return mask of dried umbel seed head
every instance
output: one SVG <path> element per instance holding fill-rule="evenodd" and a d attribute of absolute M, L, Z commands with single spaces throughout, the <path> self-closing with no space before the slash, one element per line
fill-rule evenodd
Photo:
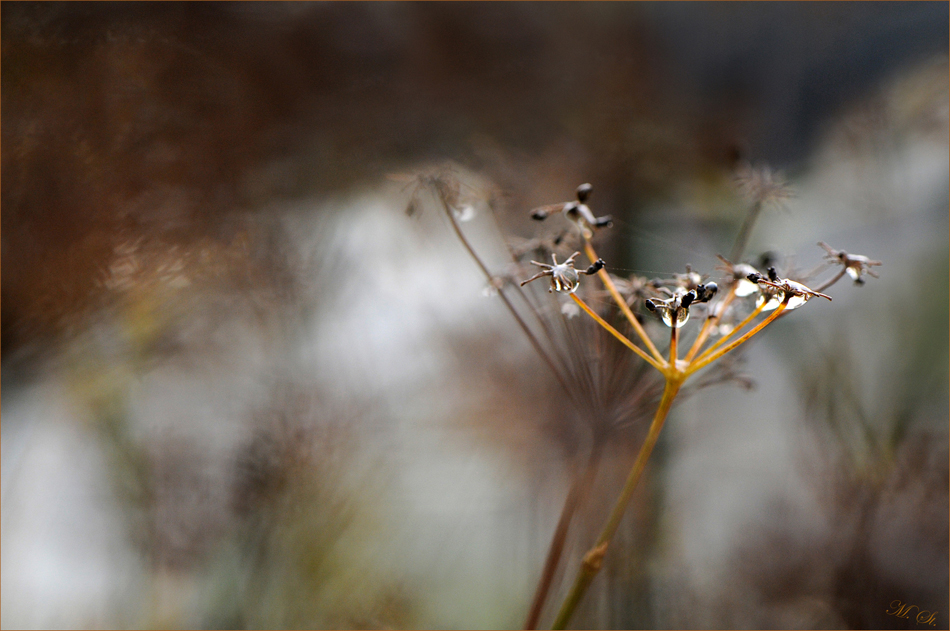
<path fill-rule="evenodd" d="M 700 285 L 695 289 L 687 291 L 679 289 L 668 299 L 653 298 L 646 300 L 644 304 L 648 310 L 657 314 L 666 326 L 680 328 L 689 320 L 689 308 L 694 304 L 706 302 L 714 296 L 718 288 L 714 282 L 706 285 Z"/>
<path fill-rule="evenodd" d="M 779 290 L 772 287 L 764 286 L 760 286 L 756 283 L 754 283 L 759 293 L 755 306 L 763 311 L 771 311 L 777 308 L 782 302 L 784 298 L 784 294 Z M 749 279 L 750 281 L 754 275 L 750 275 Z"/>
<path fill-rule="evenodd" d="M 605 263 L 602 258 L 598 258 L 584 273 L 587 275 L 592 275 L 596 273 L 605 268 Z"/>
<path fill-rule="evenodd" d="M 818 242 L 819 246 L 826 250 L 826 259 L 844 265 L 846 273 L 853 279 L 856 285 L 861 285 L 865 283 L 863 276 L 865 273 L 875 278 L 878 278 L 877 274 L 869 268 L 882 265 L 881 261 L 872 260 L 865 256 L 860 255 L 850 254 L 842 250 L 836 250 L 823 242 Z"/>
<path fill-rule="evenodd" d="M 735 286 L 735 294 L 738 298 L 750 295 L 758 291 L 758 287 L 756 283 L 749 281 L 748 278 L 751 274 L 758 274 L 758 271 L 753 267 L 745 263 L 733 263 L 726 259 L 720 255 L 716 256 L 724 265 L 717 267 L 732 276 Z"/>
<path fill-rule="evenodd" d="M 600 216 L 596 218 L 592 225 L 596 228 L 611 227 L 613 224 L 611 215 Z"/>
<path fill-rule="evenodd" d="M 428 192 L 442 202 L 457 221 L 466 222 L 474 218 L 477 212 L 476 207 L 483 196 L 480 192 L 471 186 L 462 182 L 455 168 L 450 163 L 429 168 L 422 169 L 414 173 L 400 174 L 396 173 L 386 175 L 389 180 L 405 183 L 403 190 L 411 189 L 407 206 L 405 211 L 407 216 L 414 216 L 425 203 L 424 193 Z"/>
<path fill-rule="evenodd" d="M 774 171 L 767 165 L 762 165 L 754 167 L 748 164 L 743 164 L 736 173 L 736 180 L 740 193 L 750 201 L 764 205 L 784 206 L 786 201 L 794 196 L 793 191 L 781 173 Z"/>
<path fill-rule="evenodd" d="M 584 203 L 586 202 L 592 192 L 593 188 L 591 184 L 587 183 L 579 185 L 576 191 L 576 195 L 579 202 Z"/>
<path fill-rule="evenodd" d="M 574 259 L 581 253 L 575 252 L 566 260 L 562 263 L 558 263 L 556 255 L 552 254 L 553 265 L 531 261 L 532 264 L 542 268 L 541 272 L 530 278 L 521 282 L 521 286 L 544 276 L 551 276 L 551 287 L 549 291 L 556 291 L 560 293 L 573 293 L 579 285 L 579 274 L 591 275 L 596 273 L 605 267 L 604 261 L 600 258 L 585 270 L 579 271 L 574 268 Z"/>
<path fill-rule="evenodd" d="M 592 185 L 586 183 L 579 186 L 576 190 L 577 201 L 568 202 L 538 207 L 531 211 L 532 218 L 540 221 L 555 213 L 560 212 L 572 223 L 576 225 L 585 238 L 591 238 L 592 230 L 596 228 L 609 227 L 612 223 L 612 219 L 609 215 L 596 218 L 586 203 L 593 190 Z"/>
<path fill-rule="evenodd" d="M 642 302 L 653 294 L 649 290 L 652 286 L 647 279 L 636 275 L 632 275 L 628 277 L 622 277 L 612 276 L 611 278 L 620 295 L 623 297 L 628 306 L 632 306 L 637 303 Z M 606 296 L 610 293 L 605 291 Z"/>
<path fill-rule="evenodd" d="M 677 297 L 665 300 L 659 299 L 649 299 L 644 303 L 647 309 L 657 314 L 666 326 L 673 328 L 680 328 L 689 320 L 689 312 L 687 307 L 684 307 L 679 303 Z"/>
<path fill-rule="evenodd" d="M 591 229 L 597 221 L 589 207 L 585 204 L 580 202 L 571 202 L 566 204 L 563 211 L 566 218 L 577 226 L 584 236 L 588 239 L 592 234 Z"/>
<path fill-rule="evenodd" d="M 695 290 L 697 295 L 696 302 L 702 303 L 707 302 L 715 296 L 718 290 L 718 285 L 714 282 L 710 282 L 708 283 L 698 285 Z"/>
<path fill-rule="evenodd" d="M 656 288 L 662 288 L 666 291 L 674 292 L 681 291 L 688 291 L 694 289 L 702 283 L 702 275 L 692 270 L 691 266 L 687 264 L 685 273 L 674 273 L 672 279 L 655 279 L 650 282 Z"/>
<path fill-rule="evenodd" d="M 560 292 L 573 293 L 579 285 L 579 274 L 570 264 L 554 265 L 551 271 L 551 275 L 552 289 Z"/>
<path fill-rule="evenodd" d="M 764 311 L 771 311 L 777 308 L 783 302 L 785 295 L 780 289 L 765 282 L 759 284 L 758 280 L 765 280 L 765 276 L 756 271 L 747 276 L 746 282 L 753 287 L 753 291 L 746 294 L 757 292 L 759 295 L 756 302 L 756 307 Z M 779 280 L 777 273 L 773 267 L 768 267 L 768 281 L 774 283 Z M 790 306 L 786 305 L 786 309 L 795 308 L 804 304 L 804 301 L 796 300 L 793 303 L 790 299 Z"/>
<path fill-rule="evenodd" d="M 699 285 L 702 281 L 701 275 L 691 269 L 691 265 L 686 264 L 686 274 L 674 274 L 675 281 L 677 285 L 687 290 L 693 289 Z"/>
<path fill-rule="evenodd" d="M 681 328 L 689 320 L 689 308 L 694 305 L 708 302 L 718 293 L 718 285 L 714 282 L 702 283 L 702 276 L 687 265 L 685 274 L 674 274 L 673 280 L 651 280 L 647 285 L 654 288 L 661 293 L 665 293 L 669 298 L 655 298 L 647 299 L 644 303 L 648 310 L 657 314 L 668 327 Z"/>
<path fill-rule="evenodd" d="M 785 278 L 779 278 L 773 266 L 768 269 L 769 278 L 765 279 L 760 273 L 750 274 L 748 280 L 757 284 L 762 288 L 763 293 L 757 306 L 763 306 L 763 310 L 771 310 L 775 308 L 782 302 L 786 302 L 785 310 L 791 310 L 800 307 L 812 297 L 821 297 L 831 301 L 831 297 L 825 294 L 817 292 L 798 282 Z"/>

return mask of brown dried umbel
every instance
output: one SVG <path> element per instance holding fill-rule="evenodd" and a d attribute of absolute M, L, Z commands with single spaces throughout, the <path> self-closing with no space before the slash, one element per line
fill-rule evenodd
<path fill-rule="evenodd" d="M 546 219 L 550 214 L 562 213 L 566 219 L 576 226 L 585 239 L 591 238 L 593 230 L 612 225 L 612 218 L 608 215 L 596 218 L 586 203 L 593 189 L 592 184 L 586 183 L 580 185 L 576 190 L 577 200 L 539 207 L 532 210 L 531 217 L 540 221 Z"/>
<path fill-rule="evenodd" d="M 556 254 L 552 254 L 553 265 L 531 261 L 532 264 L 542 268 L 541 272 L 530 278 L 521 282 L 521 286 L 544 276 L 551 276 L 551 287 L 549 291 L 556 291 L 562 293 L 574 293 L 579 285 L 579 274 L 591 275 L 596 273 L 605 267 L 604 261 L 600 258 L 595 261 L 585 270 L 575 270 L 574 265 L 574 260 L 581 252 L 575 252 L 562 263 L 558 264 Z"/>
<path fill-rule="evenodd" d="M 573 266 L 577 251 L 564 264 L 550 266 L 532 262 L 546 269 L 525 282 L 547 275 L 552 276 L 552 288 L 568 294 L 577 305 L 623 344 L 660 372 L 665 380 L 665 387 L 647 436 L 605 527 L 586 558 L 596 555 L 599 560 L 606 553 L 674 401 L 681 388 L 691 376 L 747 342 L 784 313 L 802 306 L 813 297 L 832 298 L 821 292 L 847 273 L 858 282 L 864 273 L 874 276 L 869 267 L 881 264 L 865 257 L 834 250 L 822 243 L 829 256 L 844 266 L 837 276 L 815 290 L 796 280 L 780 277 L 774 267 L 769 267 L 766 276 L 743 263 L 734 264 L 721 257 L 731 276 L 728 289 L 715 304 L 710 304 L 700 330 L 684 358 L 680 359 L 678 351 L 678 331 L 688 322 L 690 306 L 712 302 L 719 293 L 717 283 L 702 283 L 702 276 L 689 269 L 668 282 L 658 281 L 650 284 L 660 296 L 645 299 L 644 306 L 656 314 L 671 329 L 668 355 L 662 355 L 630 308 L 630 301 L 622 296 L 590 243 L 593 212 L 584 204 L 591 189 L 584 184 L 578 190 L 578 203 L 561 205 L 565 214 L 571 212 L 586 219 L 578 224 L 584 243 L 584 250 L 592 264 L 585 274 L 596 273 L 635 333 L 638 344 L 618 331 L 577 295 L 578 273 Z M 600 567 L 600 563 L 582 563 L 572 588 L 563 603 L 552 628 L 564 628 Z M 723 330 L 719 325 L 735 298 L 757 294 L 755 309 L 738 324 Z M 543 219 L 551 211 L 547 207 L 533 211 L 536 218 Z M 719 341 L 706 346 L 709 336 L 722 332 Z M 752 221 L 747 221 L 743 231 L 747 237 Z M 775 190 L 785 196 L 786 188 L 778 186 Z M 765 312 L 771 312 L 757 323 L 752 323 Z M 736 249 L 741 251 L 744 240 L 742 236 Z M 764 199 L 756 203 L 756 215 Z"/>
<path fill-rule="evenodd" d="M 527 240 L 522 245 L 520 254 L 535 249 L 551 255 L 552 264 L 530 261 L 542 270 L 517 284 L 508 276 L 495 276 L 477 254 L 459 226 L 462 219 L 454 209 L 455 187 L 432 186 L 455 232 L 563 388 L 579 406 L 598 404 L 595 399 L 576 395 L 575 367 L 566 361 L 557 348 L 541 342 L 546 338 L 551 341 L 551 331 L 539 310 L 534 308 L 525 291 L 510 292 L 543 277 L 550 277 L 550 293 L 566 294 L 574 302 L 562 304 L 560 313 L 581 309 L 606 331 L 662 375 L 663 390 L 645 438 L 621 492 L 599 537 L 580 565 L 573 585 L 561 606 L 552 628 L 564 628 L 599 570 L 676 397 L 693 375 L 740 347 L 785 313 L 801 306 L 813 297 L 832 298 L 822 292 L 847 273 L 858 278 L 879 262 L 822 247 L 845 267 L 833 278 L 814 288 L 804 285 L 805 278 L 784 278 L 770 265 L 766 276 L 747 264 L 720 258 L 728 274 L 721 287 L 687 266 L 685 274 L 676 274 L 672 279 L 647 281 L 638 277 L 614 281 L 590 242 L 595 229 L 610 226 L 610 216 L 596 217 L 587 204 L 593 187 L 585 183 L 576 189 L 577 200 L 533 209 L 531 217 L 540 221 L 559 211 L 578 229 L 574 235 L 591 263 L 586 270 L 575 269 L 576 251 L 559 264 L 555 248 L 564 248 L 565 231 L 555 238 Z M 552 583 L 579 492 L 590 485 L 586 483 L 574 484 L 569 491 L 525 626 L 535 628 Z M 732 259 L 737 261 L 762 205 L 786 198 L 790 193 L 782 181 L 763 170 L 758 180 L 749 180 L 756 199 L 737 240 Z M 582 275 L 597 275 L 634 335 L 625 336 L 578 295 Z M 631 307 L 642 305 L 670 328 L 669 348 L 662 354 Z M 682 359 L 678 349 L 680 331 L 697 305 L 703 309 L 702 325 Z M 538 334 L 514 305 L 506 292 L 529 305 Z M 756 301 L 753 310 L 740 321 L 734 304 L 744 298 Z M 594 480 L 598 449 L 596 443 L 582 478 Z M 522 269 L 518 254 L 513 254 L 514 268 Z M 695 380 L 700 386 L 706 376 Z M 720 338 L 707 344 L 711 337 Z M 584 292 L 596 296 L 600 292 Z"/>

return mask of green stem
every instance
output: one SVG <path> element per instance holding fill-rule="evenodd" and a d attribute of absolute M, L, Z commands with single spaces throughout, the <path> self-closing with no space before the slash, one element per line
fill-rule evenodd
<path fill-rule="evenodd" d="M 660 403 L 650 427 L 645 441 L 639 452 L 619 497 L 594 547 L 585 555 L 570 592 L 563 602 L 552 629 L 564 629 L 592 581 L 602 567 L 602 560 L 613 537 L 620 524 L 626 508 L 639 481 L 648 460 L 657 441 L 672 404 L 682 384 L 682 378 L 668 379 Z"/>

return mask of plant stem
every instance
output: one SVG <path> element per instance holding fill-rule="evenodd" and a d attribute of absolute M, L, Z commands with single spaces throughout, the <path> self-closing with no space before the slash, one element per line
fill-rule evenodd
<path fill-rule="evenodd" d="M 569 491 L 550 545 L 540 580 L 527 618 L 524 627 L 526 631 L 536 629 L 563 551 L 570 523 L 577 509 L 591 487 L 598 468 L 604 444 L 603 440 L 596 440 L 592 448 L 583 474 L 575 477 L 574 481 Z"/>
<path fill-rule="evenodd" d="M 677 313 L 673 313 L 673 322 L 674 326 L 671 327 L 671 338 L 669 352 L 669 364 L 672 369 L 675 370 L 677 361 L 678 351 L 678 328 L 675 326 Z"/>
<path fill-rule="evenodd" d="M 710 355 L 728 341 L 733 335 L 737 333 L 761 313 L 765 304 L 763 301 L 763 304 L 757 307 L 742 321 L 728 333 L 702 353 L 698 359 L 700 362 Z"/>
<path fill-rule="evenodd" d="M 735 296 L 735 283 L 733 283 L 728 293 L 722 301 L 717 306 L 718 313 L 712 317 L 707 317 L 701 330 L 685 358 L 686 363 L 691 362 L 705 342 L 713 325 L 717 325 L 731 302 Z"/>
<path fill-rule="evenodd" d="M 571 298 L 600 325 L 613 335 L 626 346 L 632 350 L 638 355 L 657 369 L 665 373 L 665 366 L 666 362 L 661 357 L 659 363 L 634 344 L 597 314 L 580 298 L 575 294 L 571 293 Z"/>
<path fill-rule="evenodd" d="M 552 371 L 563 391 L 569 393 L 573 392 L 559 369 L 506 295 L 503 289 L 499 289 L 498 294 L 525 334 L 535 349 Z M 456 235 L 466 250 L 475 262 L 489 282 L 493 281 L 493 276 L 464 235 L 451 209 L 442 194 L 438 194 L 445 212 Z"/>
<path fill-rule="evenodd" d="M 563 602 L 552 629 L 564 629 L 590 584 L 602 566 L 602 560 L 613 537 L 621 522 L 622 517 L 636 487 L 659 436 L 661 430 L 673 402 L 682 384 L 682 377 L 674 378 L 668 376 L 662 397 L 644 443 L 639 452 L 619 497 L 594 547 L 585 555 L 570 592 Z"/>
<path fill-rule="evenodd" d="M 629 322 L 650 352 L 657 361 L 661 363 L 664 361 L 662 356 L 633 314 L 626 302 L 620 295 L 605 268 L 601 269 L 597 274 Z M 599 258 L 593 248 L 589 241 L 585 239 L 584 250 L 592 264 Z"/>
<path fill-rule="evenodd" d="M 688 376 L 706 366 L 750 339 L 784 312 L 791 295 L 787 294 L 784 301 L 766 318 L 755 327 L 738 339 L 724 347 L 710 354 L 706 355 L 688 366 L 684 374 Z"/>
<path fill-rule="evenodd" d="M 744 220 L 729 258 L 730 261 L 739 261 L 744 250 L 753 227 L 761 211 L 762 207 L 761 201 L 756 201 L 747 214 Z"/>
<path fill-rule="evenodd" d="M 827 281 L 823 283 L 813 290 L 817 292 L 823 292 L 824 291 L 833 285 L 845 275 L 848 268 L 844 267 L 833 277 Z"/>

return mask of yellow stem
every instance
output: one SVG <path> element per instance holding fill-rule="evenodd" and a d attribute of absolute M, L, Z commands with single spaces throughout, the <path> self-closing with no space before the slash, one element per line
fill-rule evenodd
<path fill-rule="evenodd" d="M 735 296 L 735 282 L 725 297 L 717 306 L 718 314 L 711 317 L 707 317 L 701 330 L 685 358 L 686 363 L 691 362 L 699 351 L 706 340 L 710 331 L 713 326 L 718 324 L 726 310 Z"/>
<path fill-rule="evenodd" d="M 729 340 L 731 337 L 739 332 L 760 314 L 765 306 L 765 301 L 763 304 L 757 307 L 741 322 L 736 326 L 727 334 L 707 349 L 699 356 L 698 360 L 701 361 L 710 355 Z"/>
<path fill-rule="evenodd" d="M 620 295 L 609 275 L 605 269 L 601 269 L 597 274 L 639 337 L 656 360 L 661 363 L 665 361 L 632 312 L 626 302 Z M 599 258 L 590 243 L 586 238 L 584 248 L 586 254 L 592 263 Z"/>
<path fill-rule="evenodd" d="M 675 326 L 677 313 L 674 313 L 673 318 L 674 327 L 671 327 L 671 338 L 669 352 L 669 364 L 675 371 L 677 360 L 678 348 L 677 350 L 678 340 L 678 328 Z"/>
<path fill-rule="evenodd" d="M 660 403 L 650 427 L 645 441 L 639 452 L 619 497 L 613 508 L 606 524 L 593 548 L 585 555 L 571 590 L 563 602 L 552 629 L 564 629 L 590 584 L 601 568 L 603 558 L 612 539 L 620 524 L 626 508 L 636 488 L 648 460 L 657 441 L 669 411 L 682 383 L 681 379 L 672 379 L 668 377 Z"/>
<path fill-rule="evenodd" d="M 707 354 L 702 358 L 689 365 L 685 371 L 685 376 L 687 377 L 729 352 L 750 339 L 780 315 L 786 308 L 790 294 L 789 294 L 779 307 L 774 310 L 770 315 L 759 324 L 741 337 L 728 345 L 711 354 Z"/>
<path fill-rule="evenodd" d="M 584 301 L 575 294 L 571 293 L 571 298 L 589 315 L 599 324 L 625 345 L 658 370 L 665 374 L 666 370 L 666 362 L 661 357 L 659 362 L 651 357 L 641 349 L 635 345 L 627 338 L 619 332 L 591 309 Z"/>

